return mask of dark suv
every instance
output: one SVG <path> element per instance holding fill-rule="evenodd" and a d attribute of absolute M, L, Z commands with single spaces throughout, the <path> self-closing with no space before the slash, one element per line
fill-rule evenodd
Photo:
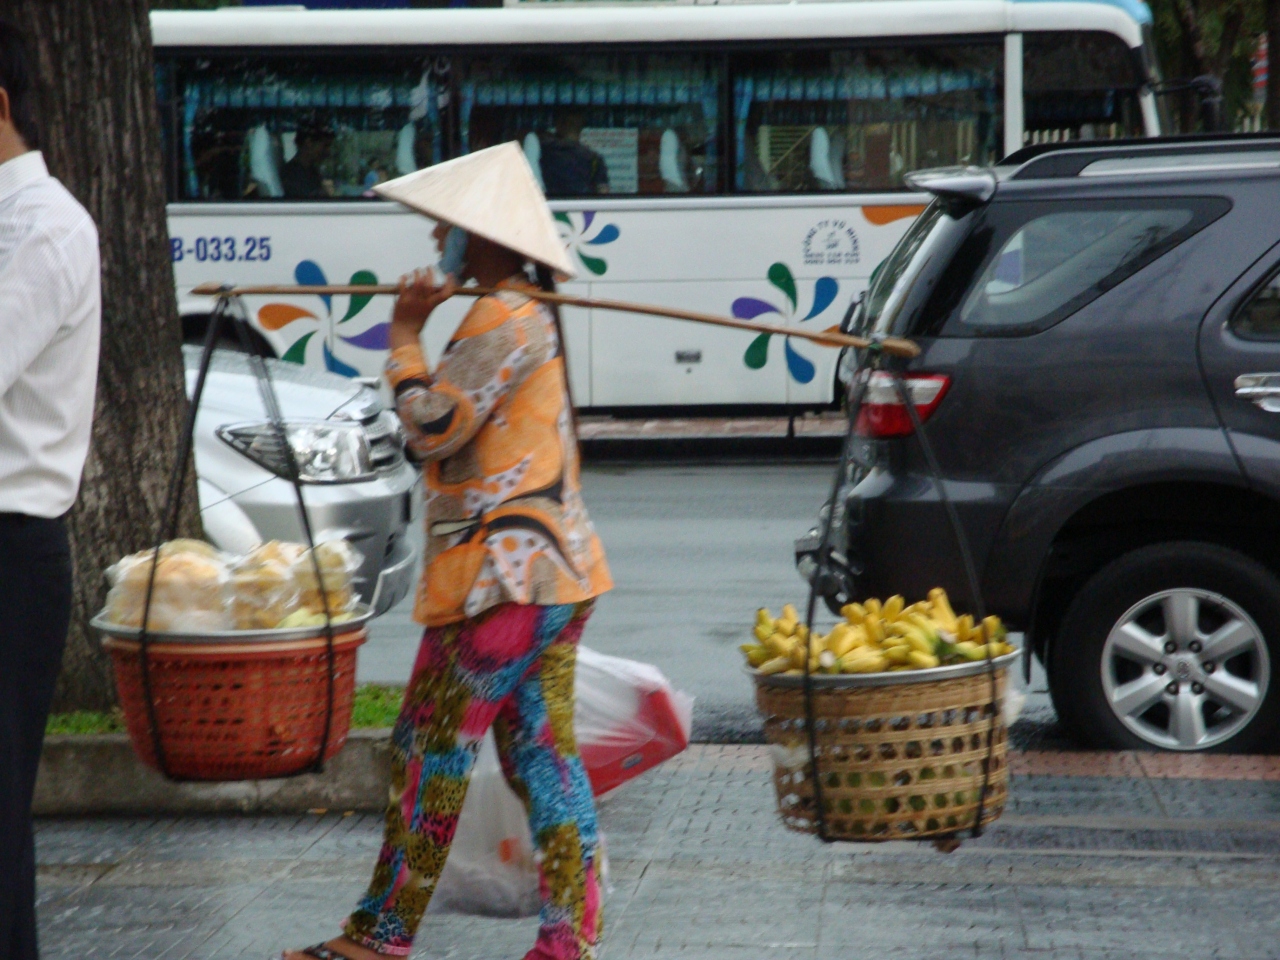
<path fill-rule="evenodd" d="M 905 367 L 906 382 L 972 551 L 987 608 L 1024 631 L 1046 670 L 1059 717 L 1083 739 L 1100 746 L 1194 750 L 1272 747 L 1280 709 L 1280 494 L 1280 137 L 1221 137 L 1046 145 L 1019 151 L 993 170 L 946 170 L 917 174 L 912 183 L 935 198 L 874 277 L 852 324 L 858 333 L 912 337 L 924 352 Z M 961 610 L 973 608 L 959 549 L 911 422 L 887 373 L 874 372 L 858 420 L 857 456 L 834 507 L 835 568 L 820 586 L 829 602 L 899 593 L 915 599 L 941 584 Z M 812 577 L 816 539 L 814 533 L 796 543 L 800 571 Z"/>

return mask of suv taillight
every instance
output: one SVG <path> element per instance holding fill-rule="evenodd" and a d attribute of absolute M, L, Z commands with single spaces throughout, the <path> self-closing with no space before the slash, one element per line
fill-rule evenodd
<path fill-rule="evenodd" d="M 875 438 L 905 437 L 913 433 L 913 424 L 890 373 L 882 371 L 872 371 L 857 420 L 856 431 L 859 436 Z M 938 374 L 908 373 L 903 375 L 906 391 L 913 403 L 921 423 L 925 423 L 940 403 L 950 384 L 950 377 Z"/>

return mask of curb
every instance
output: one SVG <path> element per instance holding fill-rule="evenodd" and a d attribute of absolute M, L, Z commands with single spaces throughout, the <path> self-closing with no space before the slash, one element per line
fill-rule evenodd
<path fill-rule="evenodd" d="M 580 444 L 583 460 L 589 463 L 635 461 L 674 460 L 701 462 L 751 461 L 765 459 L 781 462 L 838 459 L 843 441 L 843 437 L 813 436 L 779 437 L 775 436 L 718 437 L 582 438 Z"/>
<path fill-rule="evenodd" d="M 352 729 L 343 748 L 321 774 L 304 774 L 292 778 L 224 783 L 173 783 L 139 761 L 126 734 L 46 736 L 38 771 L 32 811 L 38 816 L 263 813 L 300 813 L 322 808 L 343 811 L 382 812 L 386 807 L 390 768 L 389 729 Z"/>

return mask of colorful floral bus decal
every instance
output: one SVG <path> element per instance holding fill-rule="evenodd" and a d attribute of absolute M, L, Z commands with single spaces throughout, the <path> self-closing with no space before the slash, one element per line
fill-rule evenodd
<path fill-rule="evenodd" d="M 258 322 L 264 330 L 275 331 L 301 321 L 308 321 L 305 326 L 316 326 L 295 339 L 282 356 L 283 361 L 304 364 L 308 344 L 314 334 L 333 318 L 333 296 L 317 295 L 324 305 L 325 316 L 289 303 L 275 302 L 263 305 L 258 312 Z M 364 350 L 381 351 L 388 349 L 389 322 L 380 322 L 352 335 L 337 334 L 342 341 Z M 322 268 L 312 260 L 304 260 L 295 265 L 294 280 L 301 285 L 323 285 L 329 282 Z M 325 366 L 329 371 L 351 377 L 358 376 L 360 371 L 334 356 L 328 343 L 322 338 L 322 349 Z M 345 324 L 359 316 L 373 299 L 373 294 L 349 295 L 346 311 L 337 321 L 338 325 Z M 375 285 L 379 282 L 374 271 L 363 269 L 354 272 L 347 283 L 353 285 Z"/>
<path fill-rule="evenodd" d="M 796 282 L 790 269 L 785 263 L 777 262 L 768 269 L 767 277 L 770 283 L 786 296 L 789 307 L 779 307 L 770 302 L 750 297 L 737 298 L 732 304 L 731 313 L 736 318 L 750 320 L 772 313 L 783 317 L 785 322 L 790 322 L 796 314 L 798 299 Z M 828 276 L 818 277 L 814 284 L 812 305 L 806 315 L 797 322 L 803 323 L 817 318 L 827 310 L 836 299 L 839 288 L 838 281 Z M 816 369 L 812 362 L 793 348 L 789 336 L 784 341 L 784 353 L 789 373 L 798 383 L 807 384 L 814 379 Z M 744 364 L 752 370 L 762 369 L 768 361 L 771 333 L 762 333 L 753 340 L 744 353 Z M 837 324 L 826 329 L 837 330 Z"/>
<path fill-rule="evenodd" d="M 580 213 L 556 212 L 555 219 L 565 228 L 560 231 L 567 250 L 571 248 L 585 268 L 596 276 L 603 276 L 608 268 L 607 261 L 602 257 L 589 254 L 583 251 L 583 246 L 594 248 L 609 244 L 617 240 L 620 235 L 620 230 L 616 224 L 606 223 L 593 230 L 596 214 L 593 210 Z"/>

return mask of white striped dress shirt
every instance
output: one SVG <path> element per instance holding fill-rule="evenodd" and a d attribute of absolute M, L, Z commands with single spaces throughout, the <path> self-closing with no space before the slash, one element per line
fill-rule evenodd
<path fill-rule="evenodd" d="M 76 498 L 88 449 L 96 385 L 100 330 L 100 270 L 97 231 L 88 213 L 58 181 L 50 176 L 39 151 L 29 151 L 0 165 L 0 511 L 50 518 L 65 514 Z"/>

